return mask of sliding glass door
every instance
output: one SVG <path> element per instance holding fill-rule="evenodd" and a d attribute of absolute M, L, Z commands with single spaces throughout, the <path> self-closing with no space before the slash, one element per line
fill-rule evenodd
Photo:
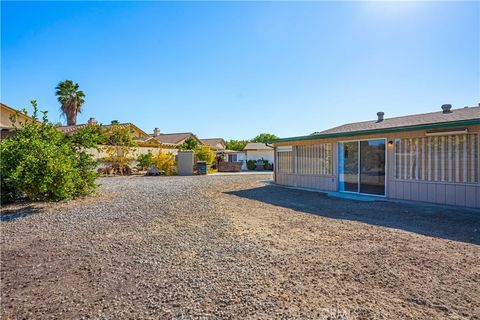
<path fill-rule="evenodd" d="M 386 147 L 384 138 L 376 140 L 372 140 L 345 142 L 339 143 L 339 155 L 338 159 L 339 177 L 339 190 L 342 191 L 381 195 L 385 195 L 385 153 Z"/>

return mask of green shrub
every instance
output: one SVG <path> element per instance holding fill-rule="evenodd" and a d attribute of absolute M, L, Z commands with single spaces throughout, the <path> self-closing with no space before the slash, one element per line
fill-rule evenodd
<path fill-rule="evenodd" d="M 247 166 L 248 170 L 255 170 L 256 168 L 256 161 L 254 160 L 248 160 L 247 162 Z"/>
<path fill-rule="evenodd" d="M 147 154 L 140 154 L 137 158 L 138 166 L 144 170 L 148 168 L 150 166 L 154 164 L 154 157 L 151 151 L 150 149 Z"/>
<path fill-rule="evenodd" d="M 194 153 L 195 153 L 195 157 L 197 161 L 204 161 L 209 165 L 211 165 L 215 160 L 216 155 L 210 147 L 206 145 L 201 145 L 196 147 Z"/>
<path fill-rule="evenodd" d="M 69 199 L 90 194 L 95 191 L 96 187 L 95 181 L 97 177 L 95 171 L 96 161 L 84 150 L 97 147 L 100 132 L 97 126 L 88 126 L 81 129 L 77 135 L 68 136 L 56 129 L 52 123 L 48 122 L 47 113 L 43 112 L 43 123 L 37 123 L 38 111 L 36 101 L 31 101 L 34 110 L 31 121 L 20 123 L 19 128 L 14 129 L 15 136 L 4 139 L 0 144 L 0 166 L 2 182 L 1 199 L 2 203 L 10 202 L 23 197 L 32 200 L 56 200 Z M 12 123 L 16 117 L 12 117 Z"/>

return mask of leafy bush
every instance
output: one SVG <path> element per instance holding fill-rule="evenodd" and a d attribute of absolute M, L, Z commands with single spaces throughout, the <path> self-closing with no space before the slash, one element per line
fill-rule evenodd
<path fill-rule="evenodd" d="M 264 170 L 269 170 L 270 164 L 268 160 L 263 160 L 263 164 Z"/>
<path fill-rule="evenodd" d="M 255 170 L 256 168 L 256 161 L 254 160 L 248 160 L 247 162 L 247 166 L 248 170 Z"/>
<path fill-rule="evenodd" d="M 171 175 L 175 173 L 176 166 L 174 154 L 170 153 L 165 153 L 161 151 L 159 151 L 157 155 L 153 158 L 153 164 L 166 175 Z"/>
<path fill-rule="evenodd" d="M 96 163 L 92 156 L 84 150 L 97 147 L 99 132 L 97 127 L 87 127 L 81 130 L 78 135 L 68 136 L 56 129 L 53 124 L 48 121 L 47 113 L 43 112 L 43 123 L 37 123 L 38 110 L 36 101 L 32 101 L 33 110 L 32 121 L 21 122 L 18 128 L 14 129 L 15 135 L 6 139 L 0 143 L 0 166 L 2 182 L 1 199 L 2 203 L 10 202 L 23 197 L 32 200 L 56 200 L 69 199 L 90 194 L 95 191 L 97 185 L 95 184 L 96 174 L 94 170 Z M 16 120 L 16 116 L 10 118 L 13 124 Z"/>
<path fill-rule="evenodd" d="M 205 145 L 200 145 L 199 147 L 198 145 L 194 152 L 195 153 L 195 157 L 197 161 L 204 161 L 209 165 L 211 165 L 215 160 L 216 155 L 215 154 L 209 146 Z"/>
<path fill-rule="evenodd" d="M 112 163 L 113 166 L 117 167 L 120 174 L 122 174 L 129 171 L 128 167 L 134 159 L 132 154 L 135 150 L 136 144 L 130 132 L 130 128 L 125 126 L 125 127 L 117 124 L 113 124 L 110 128 L 103 133 L 103 138 L 104 142 L 108 144 L 105 150 L 108 155 L 107 157 L 102 158 L 102 161 L 106 161 Z"/>
<path fill-rule="evenodd" d="M 154 156 L 151 151 L 150 149 L 147 154 L 141 154 L 137 157 L 138 165 L 141 169 L 145 170 L 150 166 L 154 164 Z"/>

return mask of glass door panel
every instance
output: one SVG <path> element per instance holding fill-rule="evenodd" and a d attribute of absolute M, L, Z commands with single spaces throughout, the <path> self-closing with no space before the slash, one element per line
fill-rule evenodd
<path fill-rule="evenodd" d="M 385 140 L 383 139 L 378 140 L 360 141 L 360 192 L 363 193 L 381 195 L 385 195 Z"/>
<path fill-rule="evenodd" d="M 349 142 L 339 143 L 339 190 L 342 191 L 359 192 L 358 177 L 359 158 L 358 141 L 353 142 Z"/>

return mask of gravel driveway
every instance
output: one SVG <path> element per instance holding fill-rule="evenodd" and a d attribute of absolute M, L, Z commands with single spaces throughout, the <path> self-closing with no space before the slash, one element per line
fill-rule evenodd
<path fill-rule="evenodd" d="M 118 319 L 123 318 L 201 318 L 404 319 L 480 319 L 480 214 L 454 209 L 387 202 L 362 202 L 330 198 L 322 194 L 283 188 L 262 183 L 269 175 L 178 177 L 141 177 L 101 178 L 99 195 L 85 199 L 61 203 L 10 206 L 2 209 L 1 236 L 1 313 L 3 319 L 90 318 Z"/>

